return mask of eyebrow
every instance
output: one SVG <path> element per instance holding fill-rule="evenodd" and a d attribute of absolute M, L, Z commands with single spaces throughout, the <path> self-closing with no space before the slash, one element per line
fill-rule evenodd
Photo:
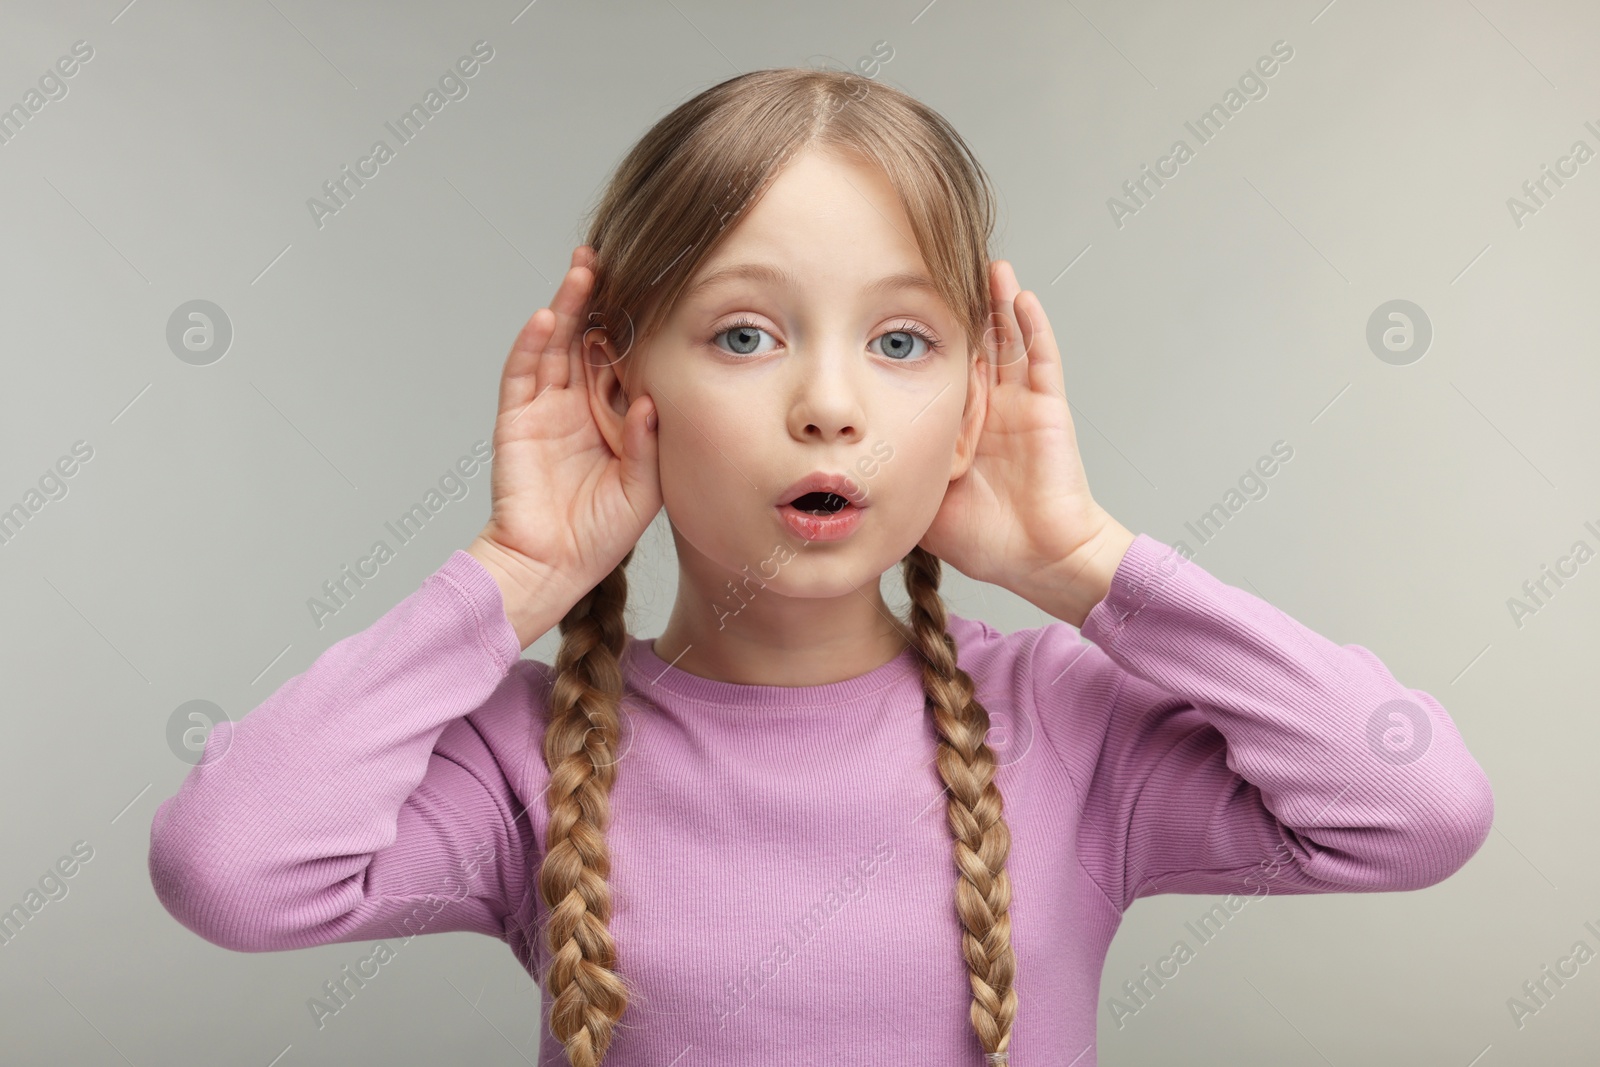
<path fill-rule="evenodd" d="M 757 263 L 745 263 L 726 266 L 710 272 L 686 290 L 682 298 L 688 300 L 716 286 L 735 280 L 747 280 L 782 288 L 799 288 L 799 280 L 793 273 L 781 267 Z M 931 279 L 919 272 L 898 272 L 883 277 L 863 287 L 862 292 L 867 295 L 876 295 L 904 289 L 919 290 L 938 299 L 941 295 Z"/>

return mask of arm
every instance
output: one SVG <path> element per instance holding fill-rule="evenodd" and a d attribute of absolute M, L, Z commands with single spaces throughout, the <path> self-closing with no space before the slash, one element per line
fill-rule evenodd
<path fill-rule="evenodd" d="M 1125 910 L 1136 898 L 1156 893 L 1393 891 L 1434 885 L 1462 867 L 1488 837 L 1494 809 L 1490 784 L 1442 706 L 1427 693 L 1400 685 L 1370 650 L 1334 644 L 1247 592 L 1225 584 L 1147 535 L 1138 536 L 1117 566 L 1106 596 L 1089 611 L 1081 632 L 1097 647 L 1084 650 L 1066 626 L 1045 626 L 1034 646 L 1032 669 L 1042 727 L 1083 796 L 1080 857 L 1112 902 Z"/>
<path fill-rule="evenodd" d="M 157 896 L 180 923 L 217 945 L 243 951 L 261 951 L 427 932 L 470 930 L 504 938 L 506 923 L 527 893 L 527 850 L 535 846 L 526 816 L 489 743 L 497 735 L 512 750 L 525 734 L 528 757 L 537 759 L 538 740 L 519 663 L 520 644 L 502 607 L 496 579 L 468 553 L 459 550 L 415 591 L 366 629 L 337 643 L 240 721 L 218 723 L 177 794 L 162 803 L 153 818 L 148 867 Z"/>

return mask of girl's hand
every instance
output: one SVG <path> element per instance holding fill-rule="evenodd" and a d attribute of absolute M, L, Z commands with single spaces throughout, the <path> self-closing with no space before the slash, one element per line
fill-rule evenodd
<path fill-rule="evenodd" d="M 972 465 L 962 477 L 950 483 L 934 522 L 919 544 L 968 576 L 1002 586 L 1036 603 L 1047 575 L 1059 591 L 1081 572 L 1084 612 L 1105 593 L 1096 584 L 1103 571 L 1106 580 L 1134 537 L 1092 499 L 1076 441 L 1073 421 L 1063 389 L 1062 359 L 1041 303 L 1033 292 L 1021 292 L 1010 263 L 1000 259 L 991 265 L 990 288 L 993 321 L 983 357 L 988 378 L 987 406 Z"/>
<path fill-rule="evenodd" d="M 654 404 L 646 394 L 634 398 L 626 414 L 621 457 L 610 449 L 594 418 L 582 364 L 586 305 L 594 282 L 592 249 L 580 245 L 549 307 L 537 310 L 520 331 L 505 363 L 500 388 L 491 479 L 491 517 L 469 551 L 494 573 L 507 597 L 506 610 L 514 625 L 530 606 L 511 602 L 521 593 L 546 599 L 559 593 L 562 614 L 607 575 L 633 547 L 661 507 Z"/>

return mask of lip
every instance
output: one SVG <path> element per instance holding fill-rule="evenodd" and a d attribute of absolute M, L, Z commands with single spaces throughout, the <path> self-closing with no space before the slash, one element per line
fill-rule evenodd
<path fill-rule="evenodd" d="M 789 504 L 798 497 L 811 492 L 829 492 L 844 498 L 857 508 L 867 507 L 865 490 L 856 480 L 847 475 L 833 472 L 815 471 L 805 476 L 784 490 L 777 503 L 781 507 Z"/>
<path fill-rule="evenodd" d="M 801 510 L 786 502 L 774 508 L 790 530 L 807 542 L 836 541 L 848 537 L 861 523 L 865 509 L 848 503 L 834 513 L 819 515 Z"/>

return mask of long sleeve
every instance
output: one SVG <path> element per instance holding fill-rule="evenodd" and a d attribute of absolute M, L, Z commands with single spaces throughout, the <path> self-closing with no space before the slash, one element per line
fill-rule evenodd
<path fill-rule="evenodd" d="M 1042 628 L 1030 663 L 1041 725 L 1082 796 L 1079 856 L 1108 899 L 1124 910 L 1138 897 L 1161 893 L 1290 893 L 1407 890 L 1435 884 L 1461 868 L 1486 840 L 1495 813 L 1490 785 L 1444 708 L 1428 693 L 1401 685 L 1369 649 L 1332 643 L 1251 594 L 1223 583 L 1160 542 L 1141 533 L 1119 565 L 1107 596 L 1083 620 L 1084 647 L 1064 623 Z"/>
<path fill-rule="evenodd" d="M 492 577 L 468 554 L 459 550 L 417 589 L 365 630 L 337 642 L 246 716 L 214 726 L 201 760 L 153 816 L 148 868 L 157 897 L 177 920 L 210 942 L 240 951 L 260 951 L 468 929 L 501 938 L 526 889 L 527 821 L 490 746 L 484 716 L 526 713 L 527 687 L 515 665 L 521 652 Z"/>

